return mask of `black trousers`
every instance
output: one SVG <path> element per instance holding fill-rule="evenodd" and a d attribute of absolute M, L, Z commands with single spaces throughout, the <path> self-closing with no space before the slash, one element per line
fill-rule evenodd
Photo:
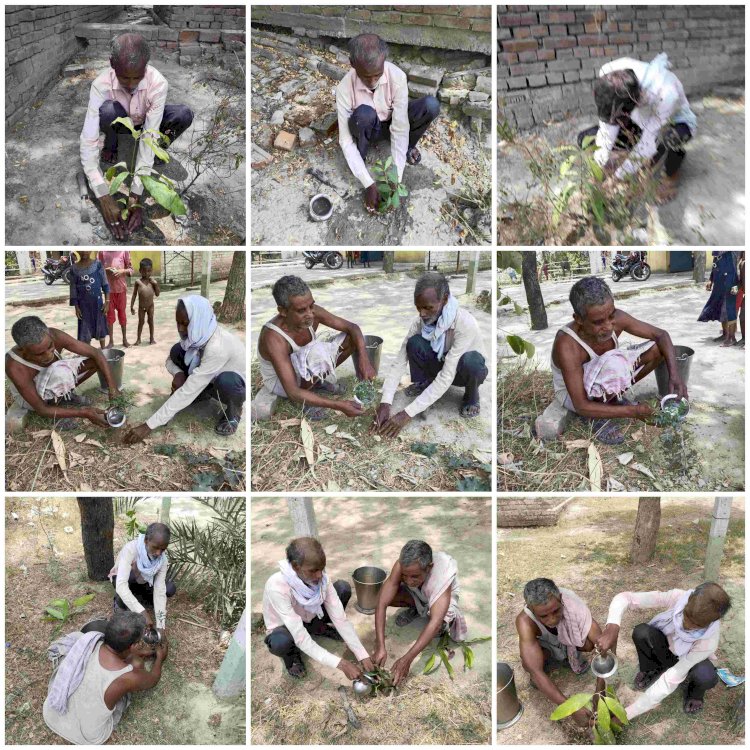
<path fill-rule="evenodd" d="M 430 342 L 419 334 L 415 334 L 407 342 L 407 357 L 409 362 L 411 378 L 413 383 L 421 383 L 432 382 L 444 366 L 444 361 L 438 360 L 436 353 L 432 350 Z M 479 400 L 479 387 L 487 377 L 488 371 L 483 355 L 476 351 L 470 351 L 463 354 L 459 360 L 453 385 L 465 388 L 464 402 L 468 404 L 477 404 Z"/>
<path fill-rule="evenodd" d="M 684 145 L 693 137 L 689 128 L 685 123 L 678 123 L 666 127 L 660 136 L 656 153 L 652 160 L 652 165 L 660 161 L 666 155 L 664 167 L 666 175 L 671 177 L 678 171 L 685 156 Z M 615 149 L 630 151 L 640 139 L 642 134 L 642 129 L 627 116 L 618 121 L 620 128 L 615 144 Z M 599 126 L 594 126 L 580 132 L 577 139 L 579 147 L 582 147 L 583 140 L 588 136 L 596 136 Z"/>
<path fill-rule="evenodd" d="M 105 149 L 116 151 L 118 142 L 118 134 L 130 133 L 122 124 L 112 125 L 113 121 L 120 117 L 129 117 L 122 104 L 116 101 L 108 100 L 103 103 L 99 109 L 100 123 L 100 129 L 105 135 Z M 193 120 L 193 112 L 185 105 L 165 105 L 163 117 L 159 127 L 160 132 L 169 137 L 170 143 L 177 139 L 191 124 Z"/>
<path fill-rule="evenodd" d="M 378 141 L 390 139 L 390 120 L 380 122 L 376 110 L 368 105 L 360 105 L 353 112 L 349 119 L 349 128 L 363 159 L 365 158 L 370 146 Z M 440 109 L 440 104 L 434 96 L 427 96 L 409 102 L 408 106 L 409 134 L 409 148 L 414 147 L 424 134 L 431 123 L 438 116 Z"/>
<path fill-rule="evenodd" d="M 634 628 L 632 636 L 638 654 L 640 671 L 646 672 L 651 671 L 662 672 L 675 665 L 679 659 L 669 648 L 667 637 L 657 628 L 651 625 L 643 623 Z M 698 700 L 703 700 L 705 692 L 715 686 L 719 680 L 714 665 L 706 658 L 694 666 L 689 670 L 686 680 L 686 697 Z"/>
<path fill-rule="evenodd" d="M 131 570 L 128 583 L 130 591 L 140 604 L 146 608 L 154 609 L 153 594 L 153 587 L 145 583 L 139 583 L 136 578 L 136 574 Z M 166 595 L 168 598 L 174 596 L 176 592 L 176 586 L 173 580 L 167 578 L 166 585 Z M 128 608 L 118 594 L 115 594 L 115 601 L 118 608 L 127 610 Z M 117 581 L 116 576 L 111 582 L 116 589 Z"/>
<path fill-rule="evenodd" d="M 300 652 L 290 632 L 286 626 L 279 626 L 268 633 L 264 641 L 272 654 L 281 658 L 288 670 L 295 660 L 299 658 Z M 343 580 L 337 580 L 333 585 L 344 609 L 345 609 L 351 597 L 352 592 L 350 584 Z M 319 635 L 322 624 L 331 624 L 331 618 L 323 605 L 324 615 L 322 619 L 316 618 L 312 621 L 303 625 L 312 636 Z"/>
<path fill-rule="evenodd" d="M 232 372 L 224 372 L 216 376 L 212 382 L 206 387 L 201 395 L 202 398 L 214 398 L 220 401 L 225 407 L 229 418 L 240 418 L 246 398 L 246 386 L 245 381 L 239 374 Z M 185 353 L 178 341 L 170 350 L 170 360 L 179 367 L 181 371 L 188 375 L 188 369 L 184 357 Z"/>

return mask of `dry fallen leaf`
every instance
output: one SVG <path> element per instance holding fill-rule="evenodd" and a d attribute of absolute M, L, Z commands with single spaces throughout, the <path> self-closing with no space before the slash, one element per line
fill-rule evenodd
<path fill-rule="evenodd" d="M 74 440 L 78 443 L 80 443 L 86 439 L 86 433 L 80 433 L 74 437 Z"/>
<path fill-rule="evenodd" d="M 57 460 L 60 467 L 65 475 L 67 471 L 67 466 L 64 443 L 60 435 L 55 430 L 51 430 L 51 435 L 52 443 Z"/>
<path fill-rule="evenodd" d="M 505 465 L 509 464 L 513 462 L 514 458 L 513 454 L 508 452 L 503 453 L 498 453 L 498 461 L 499 465 Z"/>
<path fill-rule="evenodd" d="M 582 449 L 587 449 L 590 443 L 589 439 L 575 439 L 577 440 L 566 441 L 565 444 L 567 450 Z"/>
<path fill-rule="evenodd" d="M 602 461 L 599 453 L 594 444 L 590 444 L 588 448 L 588 460 L 589 472 L 590 488 L 592 492 L 601 492 L 602 468 Z"/>
<path fill-rule="evenodd" d="M 626 465 L 633 459 L 634 455 L 631 451 L 627 453 L 624 453 L 617 456 L 617 459 L 621 465 Z"/>
<path fill-rule="evenodd" d="M 90 445 L 92 445 L 101 449 L 105 449 L 103 445 L 97 441 L 89 438 L 90 439 L 87 439 L 85 444 Z"/>
<path fill-rule="evenodd" d="M 45 437 L 49 437 L 52 431 L 48 430 L 39 430 L 30 434 L 30 437 L 35 439 Z"/>
<path fill-rule="evenodd" d="M 304 454 L 308 464 L 312 468 L 315 462 L 314 451 L 314 437 L 312 429 L 306 419 L 302 419 L 300 423 L 300 434 L 303 446 Z"/>
<path fill-rule="evenodd" d="M 291 418 L 289 419 L 280 420 L 277 424 L 282 428 L 291 427 L 297 426 L 301 424 L 301 420 L 298 418 Z"/>
<path fill-rule="evenodd" d="M 335 423 L 326 427 L 325 428 L 325 432 L 329 435 L 331 435 L 336 432 L 336 431 L 338 427 Z"/>
<path fill-rule="evenodd" d="M 630 465 L 630 468 L 639 472 L 643 474 L 653 480 L 655 480 L 655 477 L 651 471 L 651 470 L 642 464 L 638 463 L 634 463 Z"/>

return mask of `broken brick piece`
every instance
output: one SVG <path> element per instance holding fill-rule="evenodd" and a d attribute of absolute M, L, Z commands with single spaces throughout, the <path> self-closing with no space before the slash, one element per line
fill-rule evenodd
<path fill-rule="evenodd" d="M 294 147 L 296 140 L 296 134 L 290 133 L 282 130 L 278 134 L 274 142 L 274 147 L 287 151 L 291 151 Z"/>

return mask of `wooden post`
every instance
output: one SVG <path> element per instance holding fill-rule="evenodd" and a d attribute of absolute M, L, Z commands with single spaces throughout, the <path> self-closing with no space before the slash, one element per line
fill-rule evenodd
<path fill-rule="evenodd" d="M 169 524 L 170 513 L 171 503 L 171 498 L 166 498 L 162 498 L 161 510 L 159 516 L 160 522 L 167 525 Z"/>
<path fill-rule="evenodd" d="M 207 299 L 209 299 L 209 292 L 211 272 L 211 251 L 201 251 L 201 295 Z"/>
<path fill-rule="evenodd" d="M 287 502 L 293 525 L 293 532 L 295 537 L 310 537 L 317 538 L 319 534 L 316 521 L 313 502 L 313 498 L 306 498 L 298 497 L 296 498 L 288 498 Z"/>
<path fill-rule="evenodd" d="M 732 500 L 730 496 L 723 496 L 715 499 L 712 519 L 706 551 L 704 574 L 704 581 L 714 581 L 718 579 L 724 544 L 729 522 Z"/>
<path fill-rule="evenodd" d="M 233 635 L 223 661 L 213 684 L 213 692 L 219 698 L 232 698 L 243 692 L 246 686 L 246 611 L 243 611 L 242 615 Z"/>
<path fill-rule="evenodd" d="M 475 252 L 473 257 L 470 260 L 468 266 L 467 282 L 466 287 L 466 294 L 475 294 L 476 288 L 476 279 L 479 268 L 479 253 Z"/>
<path fill-rule="evenodd" d="M 383 271 L 388 274 L 393 273 L 394 271 L 394 251 L 384 251 L 383 264 Z"/>

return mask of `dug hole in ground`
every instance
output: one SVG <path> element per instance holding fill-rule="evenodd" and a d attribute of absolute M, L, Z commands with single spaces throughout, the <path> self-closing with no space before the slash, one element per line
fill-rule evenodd
<path fill-rule="evenodd" d="M 603 628 L 612 597 L 623 591 L 662 591 L 693 588 L 701 583 L 714 499 L 705 497 L 661 499 L 661 522 L 654 559 L 644 565 L 631 565 L 629 557 L 638 503 L 637 498 L 573 498 L 555 527 L 498 529 L 497 634 L 498 660 L 512 665 L 518 696 L 525 709 L 522 718 L 510 728 L 498 731 L 498 745 L 593 744 L 591 733 L 576 726 L 572 720 L 552 721 L 548 719 L 555 707 L 538 689 L 532 687 L 520 661 L 515 618 L 523 607 L 523 586 L 535 577 L 549 577 L 560 587 L 571 589 L 587 603 L 594 618 Z M 618 745 L 709 745 L 744 744 L 744 726 L 736 726 L 737 703 L 744 695 L 744 686 L 729 689 L 721 681 L 706 694 L 703 711 L 692 716 L 683 713 L 683 689 L 678 688 L 654 709 L 635 718 L 618 739 Z M 738 676 L 745 673 L 745 623 L 744 500 L 734 498 L 718 582 L 729 593 L 733 605 L 722 621 L 716 667 L 725 667 Z M 649 621 L 659 610 L 629 610 L 623 617 L 617 649 L 619 671 L 609 683 L 625 707 L 640 695 L 632 686 L 638 667 L 637 656 L 631 635 L 636 624 Z M 577 676 L 565 665 L 554 670 L 549 676 L 566 696 L 594 691 L 595 680 L 590 671 Z"/>
<path fill-rule="evenodd" d="M 353 692 L 351 683 L 340 670 L 325 667 L 303 656 L 308 675 L 300 681 L 287 676 L 281 659 L 271 654 L 264 643 L 265 631 L 262 618 L 262 597 L 266 580 L 278 570 L 277 564 L 295 533 L 285 503 L 277 498 L 253 498 L 251 540 L 252 684 L 251 694 L 252 740 L 254 744 L 438 745 L 489 744 L 491 736 L 491 691 L 492 655 L 491 640 L 473 645 L 474 669 L 464 671 L 460 647 L 451 661 L 456 672 L 452 682 L 444 667 L 429 676 L 420 674 L 438 641 L 434 640 L 413 663 L 408 680 L 391 696 L 359 697 Z M 351 575 L 361 565 L 375 565 L 389 573 L 406 541 L 422 538 L 436 551 L 445 551 L 457 560 L 460 589 L 459 603 L 468 623 L 468 639 L 489 635 L 491 624 L 491 501 L 468 497 L 447 501 L 411 497 L 383 499 L 327 499 L 314 501 L 320 540 L 327 554 L 327 571 L 332 582 L 341 578 L 351 583 L 353 592 L 346 613 L 366 649 L 372 654 L 375 644 L 374 617 L 359 613 L 354 607 L 357 600 Z M 418 619 L 403 627 L 394 626 L 398 608 L 388 608 L 386 623 L 387 670 L 412 644 L 427 621 Z M 317 642 L 327 650 L 353 661 L 345 644 L 320 637 Z M 356 729 L 348 723 L 339 687 L 345 687 L 347 698 L 362 727 Z"/>
<path fill-rule="evenodd" d="M 5 561 L 6 599 L 5 622 L 5 740 L 7 744 L 63 745 L 70 744 L 47 728 L 41 713 L 53 667 L 47 658 L 47 647 L 57 637 L 79 629 L 91 619 L 111 617 L 114 589 L 110 582 L 89 581 L 81 543 L 81 527 L 78 507 L 74 498 L 10 499 L 5 508 Z M 178 593 L 169 599 L 167 616 L 169 651 L 158 685 L 152 690 L 131 694 L 131 702 L 107 744 L 126 745 L 205 745 L 244 744 L 245 696 L 219 701 L 210 689 L 226 652 L 218 646 L 220 625 L 203 610 L 201 596 L 187 593 L 178 581 Z M 43 619 L 44 609 L 56 597 L 71 600 L 91 592 L 97 596 L 60 627 Z M 114 556 L 126 542 L 125 516 L 115 516 Z M 147 523 L 158 520 L 156 514 L 138 512 L 138 521 Z M 190 625 L 177 618 L 190 619 L 205 627 Z"/>

